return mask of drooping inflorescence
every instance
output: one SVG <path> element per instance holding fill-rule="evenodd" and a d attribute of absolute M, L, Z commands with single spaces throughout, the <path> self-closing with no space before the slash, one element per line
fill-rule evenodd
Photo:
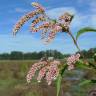
<path fill-rule="evenodd" d="M 39 72 L 37 78 L 38 83 L 39 82 L 43 79 L 47 79 L 46 80 L 49 86 L 52 82 L 52 81 L 56 79 L 59 74 L 59 70 L 58 66 L 60 65 L 60 61 L 55 60 L 51 61 L 45 60 L 44 61 L 40 61 L 37 63 L 33 64 L 28 73 L 26 78 L 28 83 L 30 83 L 31 80 L 34 76 L 37 70 L 39 70 Z"/>
<path fill-rule="evenodd" d="M 65 13 L 61 16 L 60 16 L 58 20 L 55 20 L 48 17 L 45 12 L 45 8 L 38 3 L 37 2 L 33 2 L 32 5 L 35 9 L 35 10 L 29 13 L 24 16 L 18 21 L 14 27 L 13 32 L 14 36 L 19 30 L 26 22 L 34 17 L 35 17 L 37 18 L 33 19 L 30 27 L 31 32 L 41 32 L 39 31 L 43 32 L 41 34 L 41 39 L 44 39 L 45 42 L 49 42 L 53 40 L 55 37 L 57 32 L 67 32 L 69 28 L 69 26 L 71 22 L 73 16 L 71 14 L 67 13 Z M 38 28 L 37 26 L 38 24 Z"/>
<path fill-rule="evenodd" d="M 37 2 L 33 2 L 32 5 L 35 9 L 35 10 L 27 14 L 20 19 L 14 27 L 13 32 L 14 35 L 18 32 L 21 27 L 29 20 L 32 19 L 31 25 L 30 27 L 30 31 L 34 33 L 41 32 L 41 39 L 43 39 L 46 43 L 47 41 L 47 43 L 52 41 L 55 37 L 58 32 L 69 32 L 70 23 L 71 23 L 73 17 L 74 16 L 69 13 L 67 13 L 67 12 L 62 15 L 56 20 L 52 19 L 46 15 L 45 10 L 45 8 L 38 3 Z M 50 61 L 46 59 L 45 60 L 41 60 L 38 62 L 34 64 L 33 64 L 28 73 L 26 78 L 28 83 L 29 82 L 31 81 L 31 80 L 34 76 L 37 70 L 39 71 L 37 78 L 38 83 L 39 82 L 43 79 L 47 79 L 46 80 L 48 84 L 49 85 L 50 85 L 52 81 L 58 77 L 59 73 L 60 70 L 58 66 L 61 64 L 60 61 L 56 60 Z M 67 59 L 68 70 L 70 70 L 74 69 L 74 65 L 79 59 L 80 55 L 78 54 L 74 55 L 73 55 Z M 33 18 L 34 16 L 34 20 Z"/>
<path fill-rule="evenodd" d="M 69 27 L 71 22 L 73 18 L 73 15 L 72 15 L 67 12 L 65 13 L 59 17 L 60 24 L 61 24 L 65 31 L 69 30 Z"/>
<path fill-rule="evenodd" d="M 80 56 L 80 54 L 75 54 L 77 55 L 72 55 L 69 57 L 67 59 L 68 70 L 71 70 L 75 68 L 75 63 L 79 60 Z"/>
<path fill-rule="evenodd" d="M 13 32 L 14 36 L 18 31 L 25 23 L 26 22 L 30 19 L 34 17 L 35 16 L 39 15 L 40 14 L 44 14 L 44 9 L 40 4 L 33 2 L 32 5 L 37 9 L 29 13 L 22 17 L 21 18 L 16 24 L 14 27 Z"/>
<path fill-rule="evenodd" d="M 55 60 L 54 59 L 52 60 L 51 60 L 44 58 L 42 59 L 38 62 L 34 64 L 33 64 L 28 73 L 26 78 L 28 83 L 30 83 L 31 79 L 35 76 L 36 71 L 40 71 L 38 72 L 37 81 L 40 82 L 41 82 L 42 79 L 45 79 L 49 86 L 52 82 L 53 81 L 56 79 L 57 79 L 58 75 L 59 77 L 60 71 L 60 67 L 58 66 L 62 66 L 61 62 L 59 60 Z M 79 60 L 80 54 L 75 54 L 77 55 L 73 55 L 67 58 L 67 62 L 68 70 L 71 70 L 75 68 L 75 63 Z"/>
<path fill-rule="evenodd" d="M 40 62 L 33 64 L 28 73 L 27 78 L 27 82 L 30 82 L 32 78 L 32 76 L 33 78 L 35 74 L 37 70 L 38 70 L 44 66 L 48 64 L 47 63 L 46 61 L 42 61 L 42 63 L 40 60 Z"/>

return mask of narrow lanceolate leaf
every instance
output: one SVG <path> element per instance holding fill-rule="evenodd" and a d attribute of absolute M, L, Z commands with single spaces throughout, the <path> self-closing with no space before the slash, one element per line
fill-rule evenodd
<path fill-rule="evenodd" d="M 91 83 L 96 83 L 96 80 L 85 80 L 81 81 L 82 82 L 78 85 L 81 86 Z"/>
<path fill-rule="evenodd" d="M 56 81 L 57 87 L 57 96 L 59 96 L 61 85 L 62 78 L 64 73 L 67 68 L 67 64 L 66 66 L 65 64 L 61 71 L 57 79 L 57 83 Z"/>
<path fill-rule="evenodd" d="M 85 80 L 81 81 L 82 82 L 78 85 L 81 86 L 85 85 L 92 82 L 91 81 L 91 80 Z"/>
<path fill-rule="evenodd" d="M 81 60 L 80 59 L 77 63 L 76 61 L 76 67 L 82 69 L 90 67 Z"/>
<path fill-rule="evenodd" d="M 80 36 L 83 34 L 87 32 L 96 32 L 96 29 L 90 27 L 86 27 L 81 29 L 77 32 L 76 39 L 76 41 L 79 37 Z"/>
<path fill-rule="evenodd" d="M 62 77 L 64 73 L 68 66 L 67 64 L 63 66 L 65 67 L 62 68 L 60 75 L 61 74 Z"/>
<path fill-rule="evenodd" d="M 57 79 L 57 96 L 59 96 L 61 86 L 62 76 L 60 74 Z"/>

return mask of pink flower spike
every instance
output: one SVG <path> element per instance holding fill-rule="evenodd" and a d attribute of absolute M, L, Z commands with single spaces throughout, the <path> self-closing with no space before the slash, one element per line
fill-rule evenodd
<path fill-rule="evenodd" d="M 39 3 L 35 2 L 30 3 L 32 4 L 32 6 L 38 9 L 40 9 L 44 10 L 44 6 L 43 8 Z"/>
<path fill-rule="evenodd" d="M 46 75 L 46 80 L 48 84 L 49 85 L 50 85 L 52 81 L 56 79 L 59 73 L 59 70 L 57 65 L 58 63 L 56 60 L 55 62 L 53 61 L 51 65 L 50 65 L 48 69 L 49 69 Z M 55 64 L 56 61 L 57 64 Z"/>
<path fill-rule="evenodd" d="M 26 77 L 28 83 L 30 83 L 30 82 L 32 78 L 33 77 L 34 77 L 36 71 L 40 69 L 42 67 L 48 64 L 47 63 L 46 61 L 40 61 L 37 63 L 33 64 L 28 73 Z"/>
<path fill-rule="evenodd" d="M 37 80 L 39 83 L 44 76 L 45 76 L 47 69 L 45 66 L 44 68 L 42 68 L 39 72 L 39 74 L 37 78 Z"/>
<path fill-rule="evenodd" d="M 74 69 L 74 65 L 70 65 L 69 67 L 68 65 L 68 70 L 73 70 Z"/>
<path fill-rule="evenodd" d="M 77 55 L 72 55 L 69 57 L 67 59 L 68 70 L 70 70 L 74 69 L 75 63 L 79 60 L 80 56 L 80 54 L 75 54 Z"/>
<path fill-rule="evenodd" d="M 32 78 L 35 74 L 38 69 L 39 71 L 39 73 L 37 79 L 38 82 L 41 82 L 41 79 L 45 78 L 49 86 L 52 82 L 53 81 L 57 78 L 57 77 L 59 74 L 59 70 L 58 65 L 60 65 L 60 61 L 54 60 L 50 61 L 46 58 L 42 58 L 38 63 L 33 64 L 28 73 L 26 77 L 28 83 L 30 83 L 30 82 Z"/>

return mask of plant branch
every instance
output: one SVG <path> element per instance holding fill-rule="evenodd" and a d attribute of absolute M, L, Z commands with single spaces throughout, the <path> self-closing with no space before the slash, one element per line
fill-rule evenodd
<path fill-rule="evenodd" d="M 77 43 L 77 42 L 72 34 L 70 30 L 68 30 L 68 34 L 72 37 L 72 41 L 73 40 L 75 45 L 79 51 L 80 52 L 81 51 Z"/>
<path fill-rule="evenodd" d="M 68 33 L 72 38 L 74 42 L 74 43 L 81 54 L 83 58 L 83 61 L 87 64 L 88 61 L 84 58 L 84 56 L 79 47 L 76 40 L 75 39 L 70 30 L 68 30 Z M 93 64 L 89 62 L 90 67 L 91 65 L 95 70 L 96 68 L 96 66 Z"/>

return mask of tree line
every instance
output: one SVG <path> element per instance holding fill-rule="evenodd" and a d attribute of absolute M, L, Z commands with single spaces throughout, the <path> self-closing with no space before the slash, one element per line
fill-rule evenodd
<path fill-rule="evenodd" d="M 56 59 L 62 59 L 67 56 L 69 55 L 67 54 L 65 55 L 60 52 L 56 50 L 47 50 L 45 51 L 35 52 L 31 52 L 25 53 L 18 51 L 13 51 L 10 53 L 4 53 L 0 54 L 0 60 L 36 60 L 41 58 L 45 56 L 50 57 L 54 57 Z"/>
<path fill-rule="evenodd" d="M 18 51 L 13 51 L 10 53 L 4 53 L 0 54 L 0 60 L 36 60 L 41 58 L 45 56 L 50 57 L 54 57 L 56 59 L 63 59 L 69 56 L 71 54 L 64 54 L 56 50 L 47 50 L 45 51 L 35 52 L 31 52 L 25 53 Z M 92 58 L 96 52 L 96 48 L 92 48 L 90 49 L 86 51 L 87 50 L 81 50 L 83 51 L 79 52 L 83 54 L 85 58 Z M 78 53 L 77 51 L 76 53 Z"/>
<path fill-rule="evenodd" d="M 79 53 L 83 54 L 84 58 L 94 58 L 94 55 L 96 59 L 96 48 L 91 48 L 88 50 L 83 50 Z M 76 53 L 78 53 L 77 51 Z M 81 58 L 82 58 L 82 57 L 81 56 Z"/>

